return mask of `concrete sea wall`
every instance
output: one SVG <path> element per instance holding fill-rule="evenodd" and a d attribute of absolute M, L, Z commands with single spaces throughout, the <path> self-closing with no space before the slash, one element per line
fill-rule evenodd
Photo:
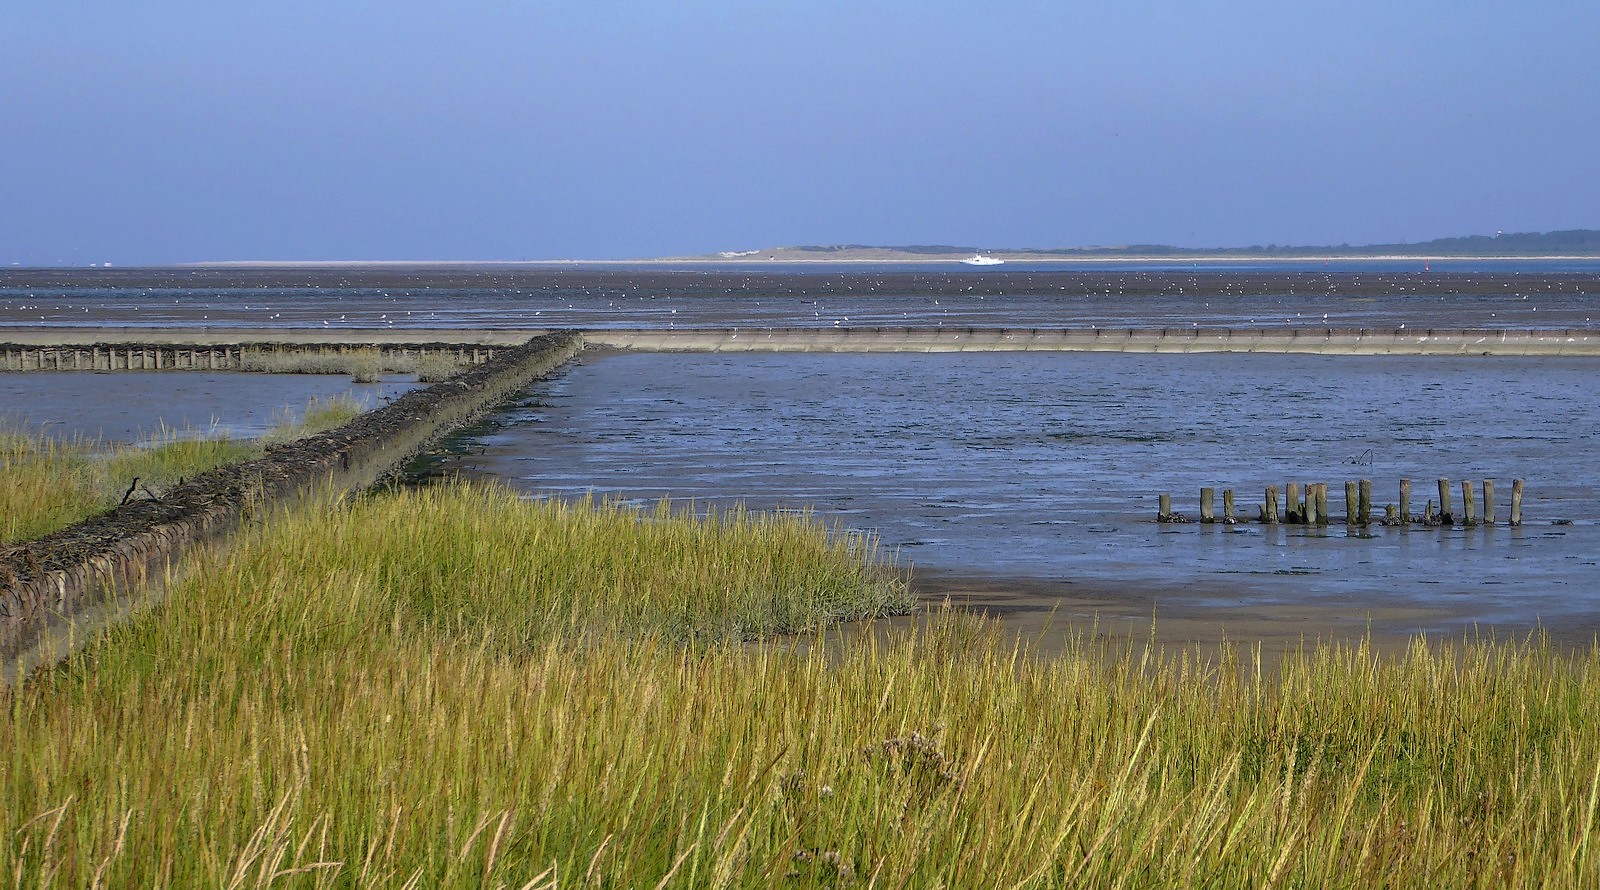
<path fill-rule="evenodd" d="M 723 352 L 884 352 L 1093 351 L 1149 353 L 1250 352 L 1362 355 L 1600 355 L 1600 330 L 1482 330 L 1307 328 L 1226 329 L 1208 328 L 1127 329 L 866 328 L 837 328 L 731 329 L 650 329 L 585 331 L 585 339 L 592 345 L 644 351 Z"/>
<path fill-rule="evenodd" d="M 572 333 L 540 336 L 520 346 L 500 349 L 494 358 L 432 387 L 414 391 L 338 429 L 274 448 L 262 459 L 212 470 L 164 492 L 160 498 L 136 500 L 74 526 L 33 541 L 0 548 L 0 661 L 8 678 L 58 656 L 78 636 L 127 603 L 125 598 L 149 581 L 162 582 L 191 546 L 221 539 L 254 509 L 324 489 L 348 490 L 366 487 L 392 471 L 433 441 L 491 409 L 536 378 L 564 364 L 583 347 L 582 338 Z"/>

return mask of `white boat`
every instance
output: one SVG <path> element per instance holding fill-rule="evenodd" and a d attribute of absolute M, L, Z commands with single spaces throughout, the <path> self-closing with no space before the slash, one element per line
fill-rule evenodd
<path fill-rule="evenodd" d="M 990 266 L 1004 264 L 1003 260 L 977 253 L 971 257 L 960 260 L 961 263 L 976 266 Z"/>

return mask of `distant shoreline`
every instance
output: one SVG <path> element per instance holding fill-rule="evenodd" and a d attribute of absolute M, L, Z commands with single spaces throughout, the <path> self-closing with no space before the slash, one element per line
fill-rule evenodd
<path fill-rule="evenodd" d="M 248 260 L 181 263 L 168 266 L 108 266 L 92 268 L 204 268 L 239 269 L 356 268 L 480 268 L 602 266 L 685 266 L 771 267 L 882 264 L 962 266 L 962 258 L 908 254 L 862 255 L 813 257 L 676 257 L 635 259 L 456 260 L 359 260 L 285 261 Z M 1011 264 L 1052 265 L 1068 266 L 1113 263 L 1152 263 L 1182 265 L 1204 264 L 1221 266 L 1267 262 L 1331 263 L 1392 262 L 1463 262 L 1508 261 L 1547 262 L 1600 261 L 1600 255 L 1448 255 L 1422 254 L 1280 256 L 1276 255 L 1183 256 L 1165 255 L 1043 256 L 996 252 L 984 254 Z"/>

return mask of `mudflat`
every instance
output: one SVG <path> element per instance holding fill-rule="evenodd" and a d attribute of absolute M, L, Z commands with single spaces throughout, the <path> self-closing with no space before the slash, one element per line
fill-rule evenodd
<path fill-rule="evenodd" d="M 908 267 L 819 264 L 803 271 L 783 266 L 664 268 L 570 264 L 485 264 L 386 264 L 101 268 L 0 268 L 0 288 L 57 289 L 265 289 L 284 288 L 345 289 L 383 288 L 556 290 L 609 288 L 623 291 L 724 293 L 750 295 L 866 296 L 873 293 L 912 296 L 1146 295 L 1235 296 L 1274 294 L 1315 294 L 1341 296 L 1376 296 L 1396 294 L 1600 294 L 1600 271 L 1527 271 L 1505 272 L 1363 270 L 1259 270 L 1219 267 L 1175 269 L 1132 269 Z"/>
<path fill-rule="evenodd" d="M 1368 640 L 1375 652 L 1397 654 L 1419 637 L 1435 641 L 1487 635 L 1518 639 L 1539 630 L 1560 646 L 1582 650 L 1594 643 L 1600 631 L 1600 620 L 1580 620 L 1545 626 L 1535 621 L 1494 625 L 1475 624 L 1468 609 L 1442 602 L 1400 601 L 1379 594 L 1297 602 L 1217 604 L 1216 593 L 1191 584 L 1180 587 L 1135 583 L 1080 582 L 919 569 L 913 574 L 912 589 L 930 609 L 944 603 L 997 620 L 1004 630 L 1032 643 L 1041 653 L 1059 652 L 1072 637 L 1088 637 L 1138 643 L 1151 642 L 1170 651 L 1193 646 L 1209 652 L 1224 642 L 1259 648 L 1267 659 L 1316 643 Z"/>

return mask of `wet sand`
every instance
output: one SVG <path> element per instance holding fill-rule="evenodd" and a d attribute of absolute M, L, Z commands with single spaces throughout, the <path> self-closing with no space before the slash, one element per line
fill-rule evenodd
<path fill-rule="evenodd" d="M 369 337 L 373 331 L 474 331 L 532 329 L 883 327 L 1243 329 L 1276 328 L 1596 330 L 1600 271 L 1556 271 L 1547 268 L 1508 272 L 1178 270 L 965 270 L 946 267 L 828 268 L 806 271 L 760 269 L 485 269 L 290 269 L 0 270 L 0 341 L 11 331 L 78 328 L 206 331 L 215 328 L 343 331 Z"/>
<path fill-rule="evenodd" d="M 1398 654 L 1420 636 L 1434 642 L 1492 635 L 1499 639 L 1520 639 L 1541 628 L 1558 646 L 1583 649 L 1596 642 L 1600 621 L 1568 621 L 1554 627 L 1531 624 L 1482 625 L 1474 623 L 1467 611 L 1436 603 L 1406 602 L 1398 606 L 1392 597 L 1374 595 L 1295 603 L 1253 603 L 1232 607 L 1191 603 L 1191 599 L 1213 599 L 1190 584 L 1178 589 L 1146 584 L 1081 583 L 920 569 L 913 574 L 912 590 L 930 609 L 945 603 L 997 620 L 1005 633 L 1018 635 L 1044 654 L 1059 653 L 1072 638 L 1150 642 L 1170 652 L 1189 647 L 1213 652 L 1223 641 L 1260 649 L 1267 660 L 1318 642 L 1351 642 L 1367 639 L 1377 653 Z M 903 625 L 915 620 L 906 617 L 889 623 Z"/>

